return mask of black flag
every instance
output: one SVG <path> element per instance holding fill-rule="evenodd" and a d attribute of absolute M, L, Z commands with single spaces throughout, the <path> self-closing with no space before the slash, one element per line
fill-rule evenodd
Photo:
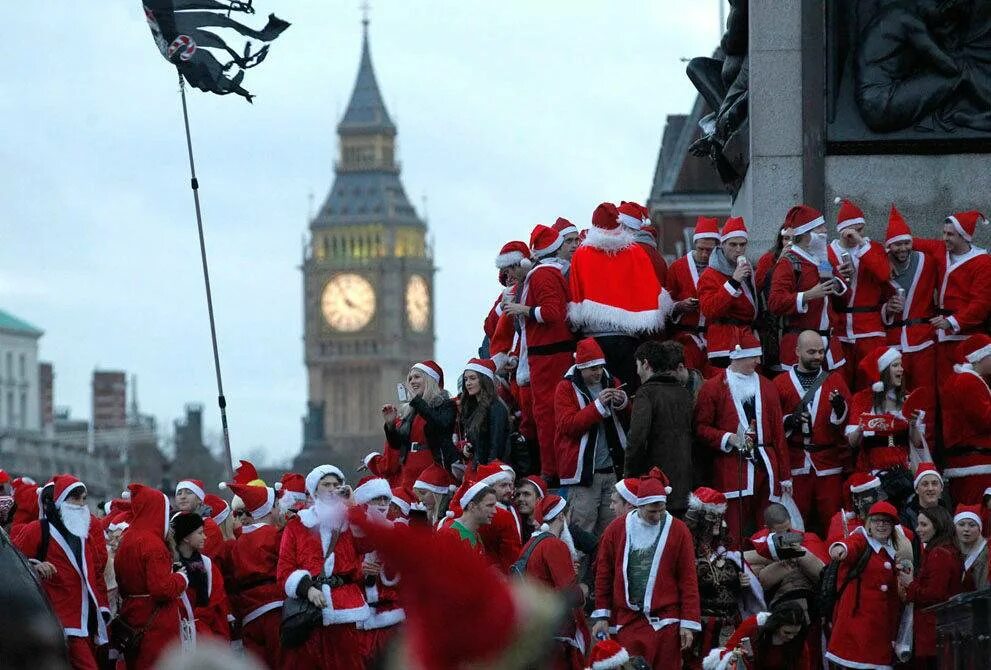
<path fill-rule="evenodd" d="M 260 30 L 253 29 L 230 18 L 231 12 L 253 14 L 252 0 L 143 0 L 144 11 L 156 43 L 163 56 L 176 67 L 189 84 L 201 90 L 222 95 L 236 93 L 251 101 L 252 96 L 241 85 L 246 69 L 259 64 L 267 54 L 270 42 L 280 35 L 290 24 L 270 13 L 266 25 Z M 265 44 L 253 52 L 250 40 L 246 43 L 242 51 L 235 51 L 216 33 L 205 28 L 227 29 Z M 217 52 L 226 62 L 221 62 L 213 52 Z"/>

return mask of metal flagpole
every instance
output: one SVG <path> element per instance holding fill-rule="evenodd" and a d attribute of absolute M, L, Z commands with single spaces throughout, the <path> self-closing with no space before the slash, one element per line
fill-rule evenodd
<path fill-rule="evenodd" d="M 225 464 L 228 479 L 233 479 L 233 464 L 226 411 L 226 401 L 223 389 L 218 346 L 216 332 L 211 289 L 205 245 L 203 226 L 198 190 L 198 181 L 196 177 L 184 81 L 180 72 L 179 83 L 191 177 L 191 187 L 194 199 L 205 288 L 218 393 L 218 403 L 220 411 L 226 460 Z"/>

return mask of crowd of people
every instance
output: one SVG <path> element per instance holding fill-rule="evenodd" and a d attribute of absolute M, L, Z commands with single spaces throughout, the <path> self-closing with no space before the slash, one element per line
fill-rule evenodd
<path fill-rule="evenodd" d="M 893 206 L 882 243 L 865 237 L 865 216 L 854 203 L 841 202 L 832 242 L 824 214 L 804 204 L 789 209 L 773 247 L 752 264 L 745 221 L 698 218 L 689 252 L 668 266 L 658 249 L 645 207 L 629 202 L 597 206 L 585 231 L 562 219 L 500 249 L 495 259 L 501 290 L 483 324 L 484 344 L 459 374 L 456 397 L 447 392 L 442 368 L 432 360 L 412 364 L 398 403 L 383 406 L 384 447 L 363 459 L 364 476 L 351 487 L 343 469 L 329 464 L 266 485 L 245 460 L 225 487 L 234 499 L 213 495 L 193 476 L 166 493 L 137 483 L 92 516 L 84 482 L 62 473 L 41 486 L 22 477 L 7 483 L 5 517 L 13 543 L 30 562 L 63 627 L 73 668 L 152 668 L 170 646 L 189 653 L 206 639 L 228 643 L 273 668 L 593 668 L 777 669 L 936 667 L 936 621 L 929 607 L 989 585 L 988 535 L 991 519 L 991 256 L 971 241 L 985 218 L 977 212 L 952 213 L 941 226 L 942 240 L 916 238 Z"/>

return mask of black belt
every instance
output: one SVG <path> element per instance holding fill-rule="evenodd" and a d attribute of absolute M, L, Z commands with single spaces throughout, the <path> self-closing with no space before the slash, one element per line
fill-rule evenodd
<path fill-rule="evenodd" d="M 728 325 L 745 327 L 749 327 L 755 330 L 757 326 L 756 322 L 739 319 L 729 318 L 715 318 L 717 319 L 710 320 L 709 323 L 724 325 Z"/>
<path fill-rule="evenodd" d="M 607 467 L 605 468 L 600 468 L 593 471 L 594 474 L 614 474 L 615 472 L 614 467 Z"/>
<path fill-rule="evenodd" d="M 945 448 L 949 455 L 958 456 L 980 454 L 991 454 L 991 447 L 979 447 L 972 445 L 956 445 Z"/>
<path fill-rule="evenodd" d="M 920 317 L 904 320 L 895 321 L 891 324 L 888 329 L 916 325 L 928 324 L 931 317 Z"/>
<path fill-rule="evenodd" d="M 673 324 L 672 328 L 676 331 L 683 332 L 695 333 L 693 334 L 701 335 L 706 333 L 706 326 L 693 326 L 677 324 Z"/>
<path fill-rule="evenodd" d="M 809 328 L 805 328 L 790 326 L 784 328 L 784 333 L 794 333 L 799 334 L 808 330 L 815 332 L 821 336 L 827 338 L 831 337 L 831 332 L 828 330 L 817 330 Z"/>
<path fill-rule="evenodd" d="M 836 311 L 847 314 L 862 313 L 871 313 L 879 311 L 882 305 L 876 305 L 874 306 L 866 306 L 844 307 L 835 307 Z"/>
<path fill-rule="evenodd" d="M 357 583 L 356 580 L 350 577 L 343 577 L 339 575 L 331 575 L 317 578 L 313 580 L 313 584 L 328 585 L 331 589 L 340 587 L 348 584 Z"/>
<path fill-rule="evenodd" d="M 527 353 L 528 357 L 557 354 L 560 353 L 573 353 L 575 349 L 575 345 L 572 339 L 551 344 L 527 346 Z"/>
<path fill-rule="evenodd" d="M 823 451 L 834 448 L 837 446 L 832 444 L 826 445 L 803 445 L 803 449 L 810 453 L 815 453 Z"/>
<path fill-rule="evenodd" d="M 938 308 L 937 311 L 938 315 L 945 317 L 953 316 L 954 312 L 950 310 L 942 308 Z"/>
<path fill-rule="evenodd" d="M 424 451 L 429 451 L 430 449 L 429 445 L 424 445 L 418 442 L 411 442 L 409 451 L 412 453 L 416 453 Z"/>

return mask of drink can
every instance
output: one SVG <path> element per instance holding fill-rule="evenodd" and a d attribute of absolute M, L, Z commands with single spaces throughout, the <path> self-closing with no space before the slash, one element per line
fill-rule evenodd
<path fill-rule="evenodd" d="M 742 255 L 738 257 L 737 261 L 737 265 L 738 267 L 742 267 L 747 266 L 748 262 L 747 258 L 743 255 Z"/>

